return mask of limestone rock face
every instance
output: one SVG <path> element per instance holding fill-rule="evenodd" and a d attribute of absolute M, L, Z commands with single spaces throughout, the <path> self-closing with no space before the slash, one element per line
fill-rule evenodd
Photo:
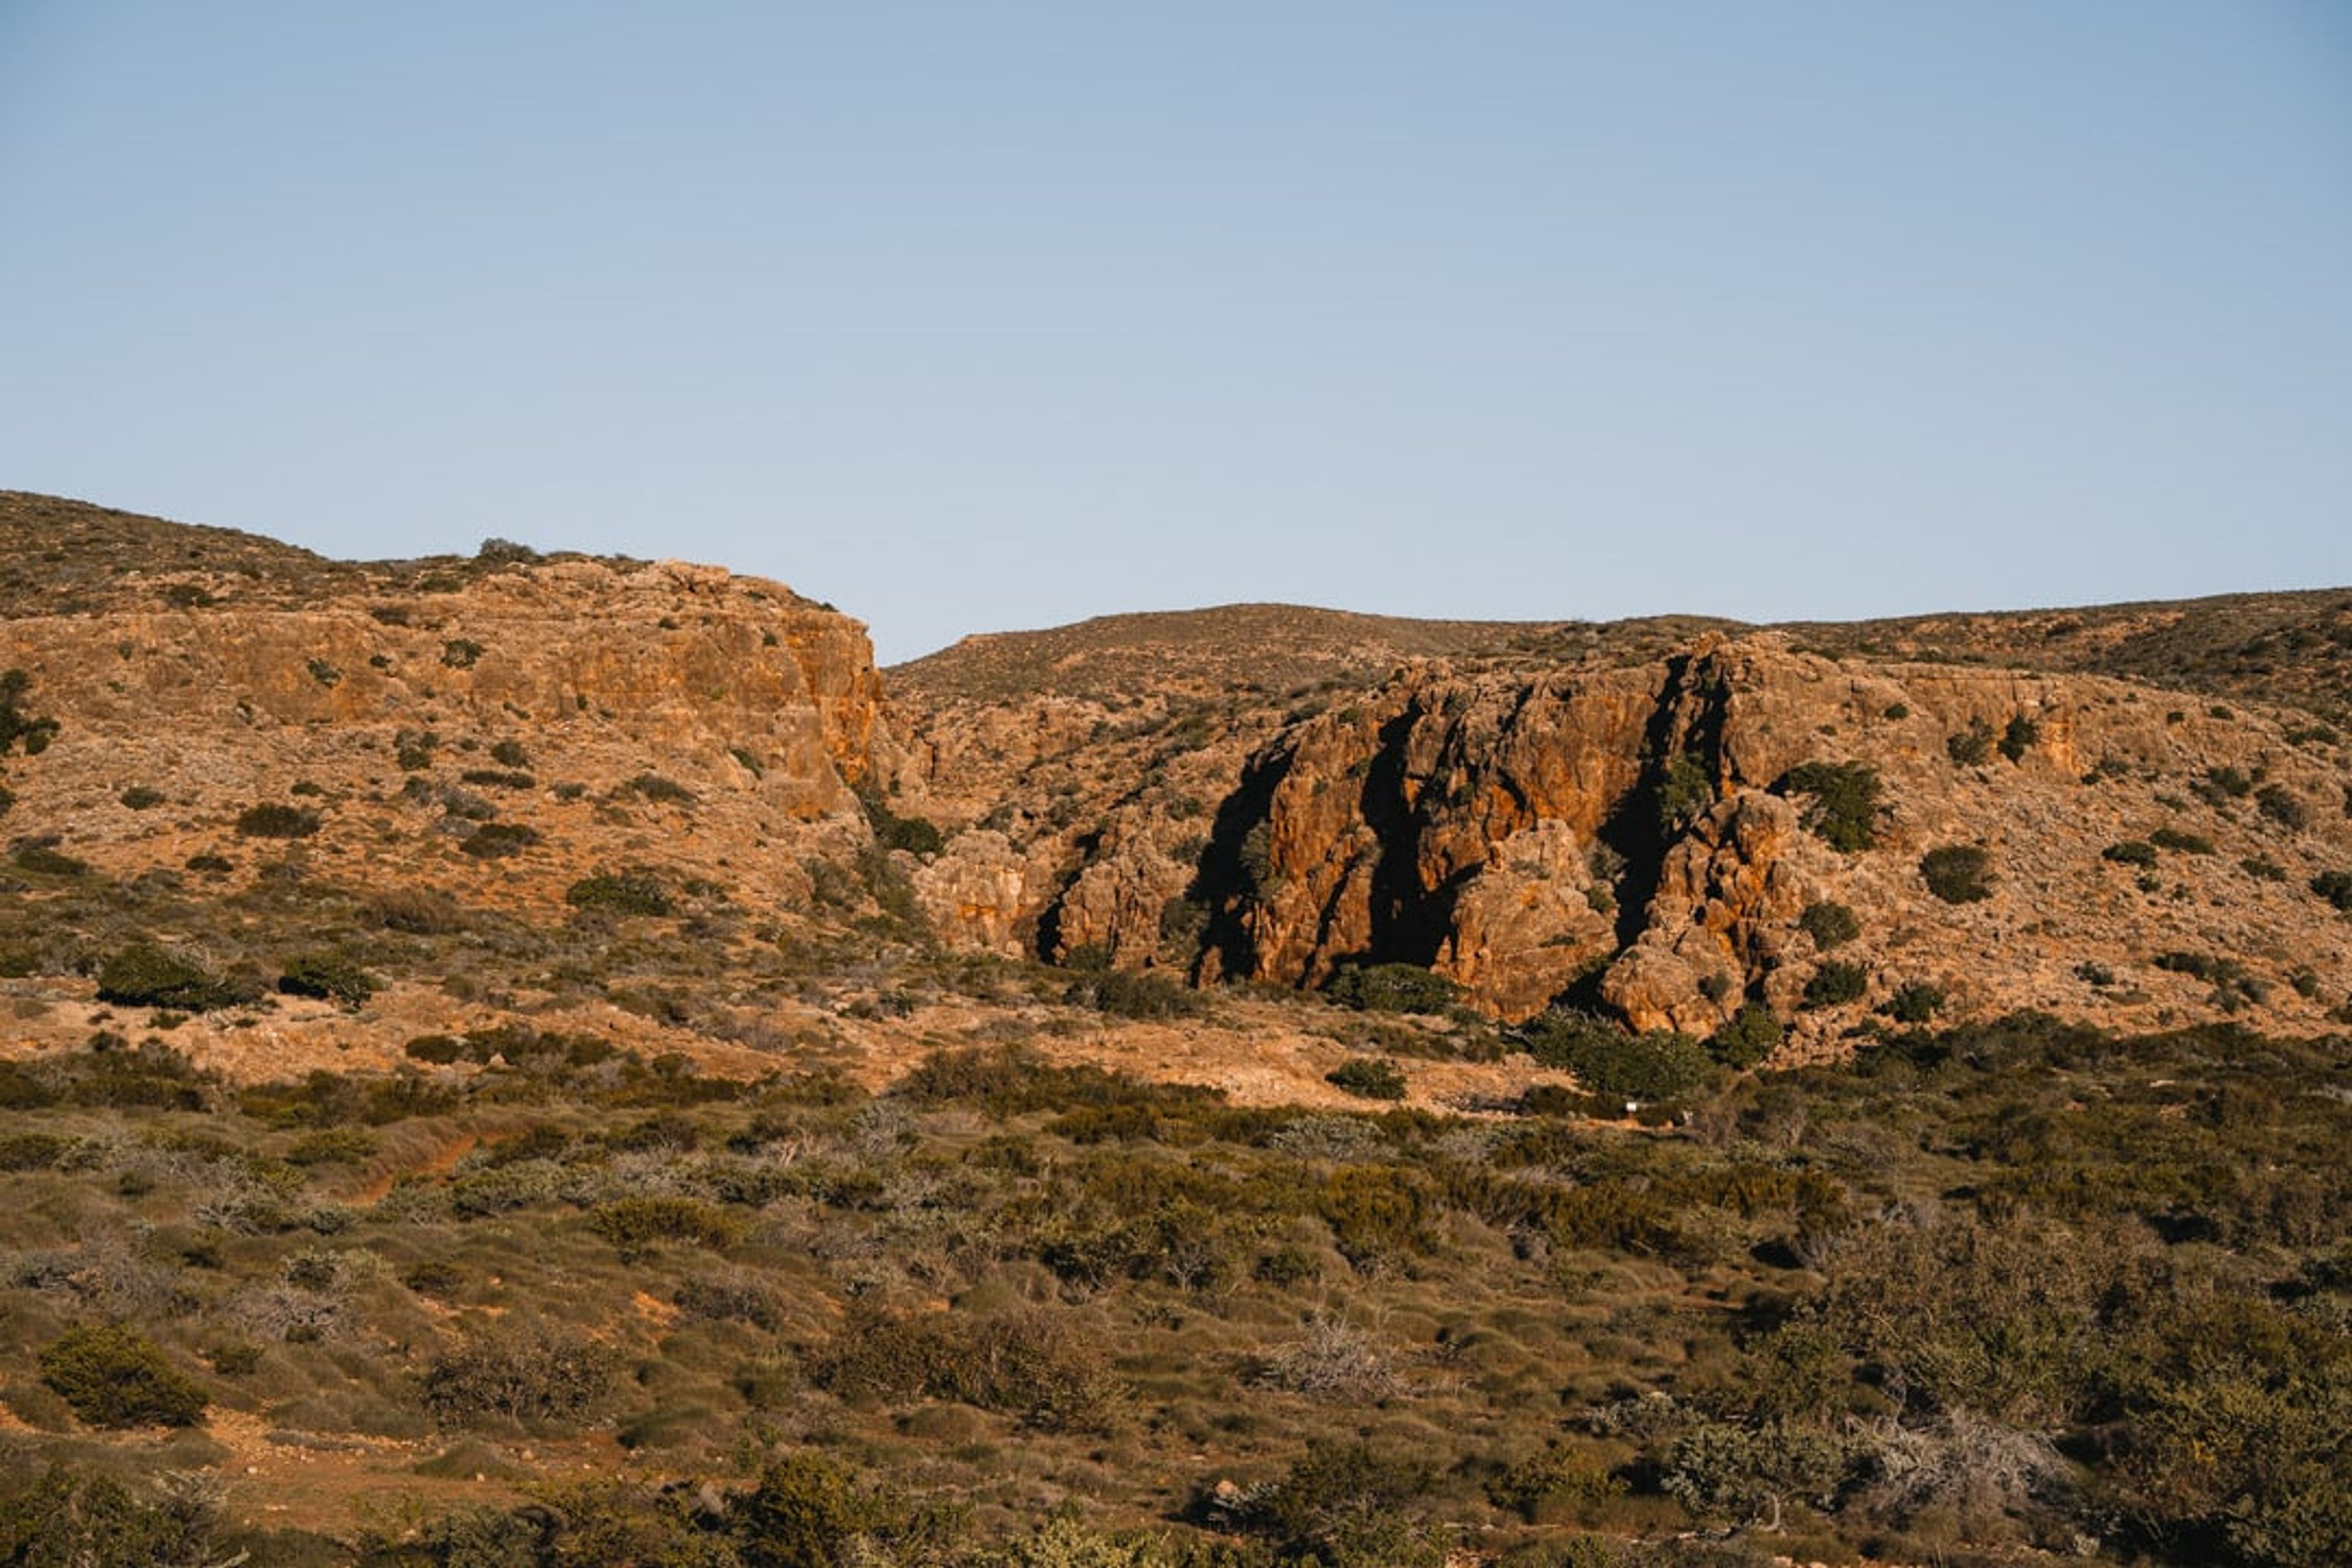
<path fill-rule="evenodd" d="M 959 835 L 944 850 L 910 873 L 922 913 L 934 929 L 956 932 L 960 945 L 1012 957 L 1024 956 L 1034 940 L 1030 889 L 1033 868 L 1001 831 L 976 830 Z"/>

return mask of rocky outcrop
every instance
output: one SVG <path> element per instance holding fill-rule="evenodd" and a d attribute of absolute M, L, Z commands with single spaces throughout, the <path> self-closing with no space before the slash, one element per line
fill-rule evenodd
<path fill-rule="evenodd" d="M 988 804 L 1001 837 L 992 942 L 1021 931 L 1049 959 L 1087 943 L 1128 965 L 1186 966 L 1202 977 L 1318 986 L 1343 963 L 1401 962 L 1433 967 L 1497 1016 L 1520 1019 L 1562 1000 L 1612 1011 L 1634 1026 L 1709 1034 L 1744 1004 L 1762 1004 L 1793 1024 L 1798 1043 L 1829 1040 L 1900 993 L 1914 1009 L 1940 996 L 1947 1018 L 2029 1007 L 2151 1027 L 2221 1007 L 2263 1011 L 2281 1025 L 2319 1026 L 2352 984 L 2352 926 L 2310 889 L 2315 876 L 2352 860 L 2343 750 L 2326 727 L 2099 677 L 1810 654 L 1776 634 L 1708 634 L 1654 658 L 1426 660 L 1300 710 L 1243 709 L 1218 737 L 1140 769 L 1104 708 L 1015 731 L 1035 752 L 1009 779 L 1060 769 L 1047 813 L 1017 793 Z M 1950 903 L 1927 885 L 1922 859 L 1938 847 L 1981 850 L 1990 874 L 1981 898 Z M 1152 785 L 1175 768 L 1206 795 L 1208 821 L 1171 819 Z M 2248 982 L 2220 988 L 2176 963 L 2182 953 L 2227 960 Z M 1840 769 L 1868 798 L 1835 800 L 1807 763 Z M 1850 911 L 1856 935 L 1807 911 L 1830 905 Z"/>

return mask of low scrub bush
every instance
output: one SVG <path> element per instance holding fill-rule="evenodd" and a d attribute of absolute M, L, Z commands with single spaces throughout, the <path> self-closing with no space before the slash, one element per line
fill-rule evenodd
<path fill-rule="evenodd" d="M 587 1340 L 545 1329 L 525 1330 L 503 1329 L 488 1332 L 433 1358 L 422 1372 L 418 1391 L 425 1411 L 442 1426 L 464 1426 L 494 1418 L 520 1421 L 570 1421 L 581 1417 L 607 1394 L 616 1369 L 613 1353 Z"/>
<path fill-rule="evenodd" d="M 280 803 L 260 803 L 247 808 L 239 814 L 235 824 L 236 832 L 244 837 L 287 839 L 310 837 L 319 831 L 321 820 L 315 811 Z"/>
<path fill-rule="evenodd" d="M 82 1420 L 97 1426 L 120 1427 L 156 1425 L 184 1426 L 200 1423 L 209 1399 L 204 1387 L 177 1368 L 160 1347 L 128 1329 L 100 1324 L 71 1328 L 41 1352 L 39 1362 L 43 1382 L 60 1395 Z"/>
<path fill-rule="evenodd" d="M 1406 1077 L 1393 1063 L 1379 1058 L 1360 1057 L 1349 1058 L 1326 1075 L 1326 1081 L 1352 1096 L 1377 1100 L 1402 1100 L 1407 1093 Z"/>
<path fill-rule="evenodd" d="M 1359 1010 L 1390 1013 L 1442 1014 L 1460 1003 L 1460 988 L 1447 978 L 1420 966 L 1402 963 L 1381 963 L 1366 965 L 1344 964 L 1337 968 L 1323 988 L 1330 999 Z"/>
<path fill-rule="evenodd" d="M 332 1001 L 353 1009 L 364 1004 L 379 989 L 379 980 L 348 954 L 328 952 L 299 953 L 288 961 L 277 984 L 280 994 Z"/>
<path fill-rule="evenodd" d="M 1885 1015 L 1898 1023 L 1923 1025 L 1931 1021 L 1941 1009 L 1948 998 L 1944 988 L 1930 982 L 1912 981 L 1900 985 L 1880 1010 Z"/>
<path fill-rule="evenodd" d="M 2255 796 L 2257 806 L 2263 816 L 2292 831 L 2299 831 L 2309 826 L 2311 818 L 2309 808 L 2301 797 L 2283 785 L 2273 784 L 2263 786 Z"/>
<path fill-rule="evenodd" d="M 99 1000 L 131 1006 L 151 1006 L 185 1013 L 201 1012 L 243 1005 L 257 998 L 260 987 L 248 976 L 218 974 L 191 957 L 143 942 L 119 951 L 103 963 L 97 976 Z"/>
<path fill-rule="evenodd" d="M 1807 905 L 1800 915 L 1799 925 L 1812 940 L 1817 949 L 1826 952 L 1859 937 L 1863 929 L 1859 918 L 1850 907 L 1841 902 L 1824 900 Z"/>
<path fill-rule="evenodd" d="M 669 915 L 673 910 L 672 900 L 657 878 L 646 871 L 599 872 L 572 883 L 565 894 L 566 903 L 583 910 L 606 910 L 624 915 L 658 917 Z"/>
<path fill-rule="evenodd" d="M 1881 785 L 1876 770 L 1865 763 L 1811 762 L 1788 771 L 1775 785 L 1777 793 L 1806 795 L 1811 797 L 1801 816 L 1804 826 L 1834 847 L 1850 854 L 1874 846 Z"/>
<path fill-rule="evenodd" d="M 1944 846 L 1928 851 L 1920 863 L 1920 872 L 1930 893 L 1945 902 L 1956 904 L 1983 900 L 1990 896 L 1990 857 L 1984 848 L 1975 846 Z"/>
<path fill-rule="evenodd" d="M 2312 892 L 2326 901 L 2340 912 L 2352 913 L 2352 870 L 2330 869 L 2317 874 L 2309 884 Z"/>
<path fill-rule="evenodd" d="M 1802 994 L 1802 1005 L 1809 1009 L 1825 1008 L 1858 1000 L 1866 992 L 1870 971 L 1864 963 L 1837 960 L 1826 960 L 1820 964 L 1807 982 Z"/>
<path fill-rule="evenodd" d="M 524 825 L 491 822 L 482 825 L 460 842 L 459 848 L 466 854 L 478 859 L 495 859 L 509 858 L 540 842 L 541 837 L 537 831 Z"/>
<path fill-rule="evenodd" d="M 1568 1068 L 1592 1092 L 1615 1099 L 1652 1100 L 1672 1098 L 1701 1086 L 1711 1075 L 1715 1064 L 1704 1047 L 1689 1036 L 1664 1030 L 1635 1036 L 1584 1014 L 1551 1013 L 1522 1031 L 1522 1039 L 1538 1063 Z"/>
<path fill-rule="evenodd" d="M 1769 1009 L 1755 1003 L 1742 1005 L 1716 1033 L 1708 1042 L 1708 1052 L 1719 1062 L 1737 1070 L 1748 1070 L 1764 1060 L 1781 1044 L 1785 1035 L 1784 1026 Z"/>
<path fill-rule="evenodd" d="M 1948 736 L 1946 742 L 1948 754 L 1952 762 L 1961 766 L 1977 766 L 1987 761 L 1990 753 L 1993 741 L 1993 733 L 1990 725 L 1980 719 L 1973 720 L 1966 731 Z"/>
<path fill-rule="evenodd" d="M 1142 1019 L 1196 1016 L 1203 1011 L 1203 1002 L 1198 994 L 1161 973 L 1108 969 L 1081 975 L 1066 990 L 1063 1000 L 1073 1005 L 1089 1006 L 1115 1016 Z"/>
<path fill-rule="evenodd" d="M 698 798 L 692 789 L 657 773 L 647 772 L 634 776 L 623 786 L 629 792 L 645 800 L 689 806 L 695 804 Z"/>
<path fill-rule="evenodd" d="M 414 935 L 446 935 L 465 929 L 464 913 L 454 899 L 439 889 L 422 887 L 403 887 L 382 889 L 369 897 L 366 912 L 369 919 L 383 929 Z"/>
<path fill-rule="evenodd" d="M 1119 1392 L 1105 1345 L 1070 1314 L 1026 1310 L 1001 1315 L 967 1318 L 951 1312 L 898 1317 L 870 1315 L 846 1325 L 830 1346 L 813 1360 L 812 1376 L 819 1385 L 849 1401 L 896 1403 L 915 1398 L 949 1399 L 1018 1416 L 1024 1424 L 1046 1431 L 1099 1430 L 1108 1423 Z"/>
<path fill-rule="evenodd" d="M 662 1243 L 679 1243 L 717 1249 L 730 1246 L 737 1237 L 738 1223 L 721 1208 L 693 1198 L 665 1196 L 631 1196 L 599 1205 L 591 1214 L 590 1222 L 597 1233 L 618 1248 L 625 1259 L 642 1258 Z"/>

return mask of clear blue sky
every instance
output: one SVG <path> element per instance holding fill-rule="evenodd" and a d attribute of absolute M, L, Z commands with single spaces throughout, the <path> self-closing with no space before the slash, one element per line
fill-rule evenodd
<path fill-rule="evenodd" d="M 470 551 L 481 539 L 710 561 L 778 577 L 869 620 L 887 660 L 967 634 L 1125 610 L 1278 598 L 1389 613 L 1533 619 L 1689 611 L 1770 619 L 2087 602 L 2352 583 L 2352 6 L 2342 0 L 1726 0 L 1722 3 L 889 0 L 663 5 L 542 0 L 0 0 L 0 483 L 270 534 L 344 557 Z"/>

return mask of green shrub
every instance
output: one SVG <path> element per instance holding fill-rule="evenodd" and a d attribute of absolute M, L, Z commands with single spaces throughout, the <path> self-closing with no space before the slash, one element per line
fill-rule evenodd
<path fill-rule="evenodd" d="M 1860 919 L 1849 906 L 1837 901 L 1818 901 L 1806 906 L 1799 917 L 1800 927 L 1811 938 L 1817 949 L 1825 952 L 1857 938 L 1862 931 Z"/>
<path fill-rule="evenodd" d="M 2210 804 L 2220 805 L 2228 800 L 2244 797 L 2252 791 L 2255 783 L 2245 772 L 2233 766 L 2221 765 L 2208 768 L 2202 777 L 2191 786 L 2193 792 Z"/>
<path fill-rule="evenodd" d="M 1200 995 L 1162 973 L 1108 969 L 1082 975 L 1066 988 L 1063 1000 L 1072 1005 L 1088 1006 L 1115 1016 L 1142 1019 L 1198 1016 L 1204 1008 Z"/>
<path fill-rule="evenodd" d="M 2210 839 L 2201 835 L 2168 826 L 2157 830 L 2150 835 L 2150 841 L 2157 847 L 2187 854 L 2204 856 L 2213 854 L 2215 847 Z"/>
<path fill-rule="evenodd" d="M 2340 912 L 2352 913 L 2352 870 L 2330 869 L 2317 874 L 2309 884 L 2311 891 L 2329 903 Z"/>
<path fill-rule="evenodd" d="M 1413 1014 L 1442 1014 L 1459 1003 L 1462 992 L 1454 982 L 1426 968 L 1407 963 L 1391 963 L 1363 965 L 1349 963 L 1338 967 L 1324 986 L 1325 994 L 1334 1000 L 1360 1011 Z"/>
<path fill-rule="evenodd" d="M 1660 770 L 1655 801 L 1660 834 L 1669 838 L 1678 836 L 1713 806 L 1716 797 L 1715 783 L 1705 764 L 1690 752 L 1677 752 L 1668 758 Z"/>
<path fill-rule="evenodd" d="M 380 982 L 350 955 L 331 952 L 299 953 L 288 961 L 277 984 L 280 994 L 333 1001 L 353 1009 L 364 1004 L 379 987 Z"/>
<path fill-rule="evenodd" d="M 535 830 L 524 825 L 490 822 L 480 826 L 457 846 L 463 853 L 478 859 L 495 859 L 509 858 L 540 842 L 541 835 Z"/>
<path fill-rule="evenodd" d="M 819 1385 L 852 1403 L 895 1402 L 921 1397 L 953 1400 L 1016 1416 L 1028 1426 L 1045 1431 L 1100 1430 L 1119 1394 L 1105 1345 L 1073 1314 L 1025 1309 L 1003 1314 L 979 1316 L 935 1312 L 899 1317 L 868 1313 L 852 1320 L 811 1364 L 812 1376 Z"/>
<path fill-rule="evenodd" d="M 419 1398 L 428 1415 L 444 1426 L 467 1426 L 488 1419 L 567 1421 L 579 1418 L 608 1393 L 614 1376 L 614 1359 L 609 1351 L 584 1339 L 547 1330 L 501 1329 L 479 1336 L 427 1362 L 419 1380 Z"/>
<path fill-rule="evenodd" d="M 435 752 L 439 744 L 439 738 L 436 732 L 403 730 L 395 734 L 395 762 L 404 772 L 420 772 L 431 766 Z"/>
<path fill-rule="evenodd" d="M 1802 1005 L 1810 1010 L 1843 1005 L 1859 999 L 1867 990 L 1870 971 L 1864 963 L 1828 959 L 1821 963 L 1807 982 L 1802 994 Z"/>
<path fill-rule="evenodd" d="M 592 1226 L 626 1258 L 641 1258 L 659 1243 L 682 1243 L 717 1249 L 730 1246 L 737 1237 L 738 1223 L 723 1210 L 698 1199 L 669 1196 L 631 1196 L 599 1205 L 589 1216 Z"/>
<path fill-rule="evenodd" d="M 642 799 L 662 803 L 688 805 L 695 805 L 698 797 L 689 788 L 660 774 L 648 772 L 639 773 L 629 780 L 624 787 Z"/>
<path fill-rule="evenodd" d="M 1781 1501 L 1801 1500 L 1826 1507 L 1847 1474 L 1852 1458 L 1845 1445 L 1832 1435 L 1779 1423 L 1755 1427 L 1726 1422 L 1706 1422 L 1676 1440 L 1667 1454 L 1662 1489 L 1697 1516 L 1741 1523 L 1778 1518 Z"/>
<path fill-rule="evenodd" d="M 2002 755 L 2013 763 L 2021 763 L 2024 755 L 2041 739 L 2038 724 L 2022 715 L 2014 715 L 2008 721 L 1998 745 Z"/>
<path fill-rule="evenodd" d="M 501 766 L 513 769 L 527 768 L 530 764 L 527 752 L 521 742 L 513 739 L 503 739 L 491 745 L 490 752 L 491 758 Z"/>
<path fill-rule="evenodd" d="M 459 776 L 461 783 L 487 788 L 528 791 L 536 788 L 536 778 L 527 772 L 483 768 L 463 770 Z"/>
<path fill-rule="evenodd" d="M 142 811 L 164 804 L 167 797 L 163 792 L 145 785 L 134 785 L 123 791 L 119 797 L 120 803 L 129 809 Z"/>
<path fill-rule="evenodd" d="M 1990 725 L 1980 719 L 1974 719 L 1966 731 L 1948 736 L 1946 742 L 1948 754 L 1954 763 L 1965 766 L 1979 765 L 1989 758 L 1994 737 Z"/>
<path fill-rule="evenodd" d="M 282 839 L 310 837 L 319 831 L 320 820 L 317 812 L 279 803 L 261 803 L 247 808 L 236 819 L 235 829 L 240 836 Z"/>
<path fill-rule="evenodd" d="M 10 862 L 19 869 L 37 875 L 65 878 L 78 878 L 89 875 L 92 868 L 88 862 L 64 853 L 56 847 L 58 841 L 54 836 L 42 836 L 19 841 L 11 850 Z"/>
<path fill-rule="evenodd" d="M 1981 900 L 1990 896 L 1990 857 L 1984 848 L 1975 846 L 1945 846 L 1931 850 L 1920 860 L 1920 872 L 1930 893 L 1943 901 L 1955 904 Z"/>
<path fill-rule="evenodd" d="M 1622 1495 L 1628 1488 L 1601 1456 L 1555 1443 L 1517 1462 L 1486 1479 L 1485 1489 L 1489 1501 L 1498 1508 L 1516 1512 L 1530 1524 L 1557 1522 L 1591 1506 Z"/>
<path fill-rule="evenodd" d="M 89 1466 L 75 1471 L 59 1464 L 39 1477 L 0 1480 L 0 1562 L 26 1568 L 177 1568 L 192 1564 L 227 1564 L 245 1561 L 247 1552 L 223 1553 L 215 1536 L 220 1523 L 216 1485 L 209 1476 L 167 1472 L 150 1498 L 142 1498 L 125 1481 Z"/>
<path fill-rule="evenodd" d="M 1798 793 L 1811 796 L 1801 816 L 1803 825 L 1834 847 L 1850 854 L 1874 846 L 1881 785 L 1876 770 L 1868 763 L 1811 762 L 1788 771 L 1774 787 L 1781 794 Z"/>
<path fill-rule="evenodd" d="M 1405 1075 L 1392 1062 L 1378 1058 L 1358 1057 L 1349 1058 L 1326 1075 L 1326 1081 L 1349 1094 L 1360 1098 L 1381 1100 L 1402 1100 L 1408 1091 Z"/>
<path fill-rule="evenodd" d="M 1613 1099 L 1662 1100 L 1684 1093 L 1707 1080 L 1715 1065 L 1705 1048 L 1688 1035 L 1655 1030 L 1638 1037 L 1583 1014 L 1550 1013 L 1522 1030 L 1521 1037 L 1531 1055 L 1543 1065 L 1567 1068 L 1591 1092 Z"/>
<path fill-rule="evenodd" d="M 2154 844 L 2142 840 L 2126 840 L 2112 844 L 2102 851 L 2102 858 L 2110 862 L 2145 868 L 2155 867 L 2158 858 Z"/>
<path fill-rule="evenodd" d="M 1245 1489 L 1231 1500 L 1215 1500 L 1216 1521 L 1273 1539 L 1284 1563 L 1319 1563 L 1324 1568 L 1438 1568 L 1446 1559 L 1444 1544 L 1420 1517 L 1436 1478 L 1428 1464 L 1377 1450 L 1360 1441 L 1313 1446 L 1277 1482 Z"/>
<path fill-rule="evenodd" d="M 1929 982 L 1913 981 L 1900 985 L 1880 1010 L 1896 1022 L 1923 1026 L 1931 1021 L 1947 1001 L 1947 994 L 1942 987 Z"/>
<path fill-rule="evenodd" d="M 61 1136 L 39 1132 L 19 1131 L 0 1134 L 0 1172 L 15 1173 L 49 1168 L 58 1163 L 73 1146 L 72 1141 Z"/>
<path fill-rule="evenodd" d="M 486 650 L 478 642 L 465 638 L 445 639 L 439 660 L 445 667 L 462 669 L 471 668 L 477 664 Z"/>
<path fill-rule="evenodd" d="M 238 1005 L 257 998 L 259 988 L 244 978 L 217 975 L 194 960 L 144 942 L 121 950 L 107 960 L 99 972 L 97 995 L 100 1001 L 132 1006 L 149 1006 L 192 1013 Z"/>
<path fill-rule="evenodd" d="M 178 1370 L 160 1347 L 126 1328 L 87 1324 L 68 1330 L 39 1353 L 42 1382 L 59 1394 L 83 1421 L 98 1426 L 117 1427 L 154 1425 L 186 1426 L 200 1423 L 209 1398 L 203 1386 Z"/>
<path fill-rule="evenodd" d="M 1718 1061 L 1737 1070 L 1748 1070 L 1768 1058 L 1781 1044 L 1786 1033 L 1782 1025 L 1769 1008 L 1752 1003 L 1742 1005 L 1708 1042 L 1709 1053 Z"/>
<path fill-rule="evenodd" d="M 4 757 L 21 745 L 26 757 L 38 755 L 45 752 L 61 727 L 54 718 L 28 718 L 19 710 L 19 703 L 30 685 L 30 676 L 22 668 L 12 668 L 0 675 L 0 757 Z"/>
<path fill-rule="evenodd" d="M 2310 821 L 2309 809 L 2301 797 L 2279 784 L 2264 785 L 2256 795 L 2257 807 L 2263 816 L 2293 831 L 2298 831 L 2307 826 Z"/>
<path fill-rule="evenodd" d="M 605 909 L 623 915 L 662 917 L 673 913 L 672 901 L 657 878 L 648 871 L 599 872 L 572 883 L 565 893 L 566 902 L 578 909 Z"/>

